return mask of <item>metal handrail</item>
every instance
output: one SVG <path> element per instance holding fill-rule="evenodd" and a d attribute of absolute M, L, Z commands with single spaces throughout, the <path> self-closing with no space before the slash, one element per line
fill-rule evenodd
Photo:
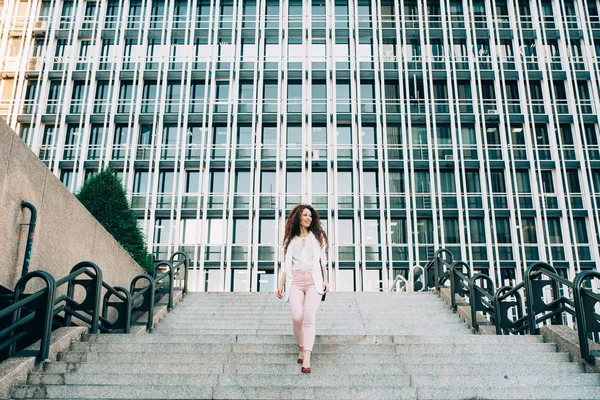
<path fill-rule="evenodd" d="M 96 264 L 89 262 L 80 262 L 72 268 L 70 274 L 56 281 L 56 288 L 68 283 L 67 294 L 58 297 L 54 299 L 54 307 L 53 316 L 57 316 L 62 311 L 65 315 L 65 326 L 71 326 L 72 316 L 90 325 L 90 333 L 97 333 L 99 324 L 99 302 L 102 285 L 102 273 L 100 269 Z M 80 302 L 75 301 L 75 286 L 82 286 L 85 290 L 85 298 Z M 75 279 L 81 276 L 86 276 L 90 279 Z M 58 306 L 63 301 L 65 304 Z"/>
<path fill-rule="evenodd" d="M 182 252 L 176 252 L 170 257 L 170 261 L 172 265 L 175 270 L 174 275 L 176 278 L 179 274 L 182 267 L 183 269 L 183 279 L 184 283 L 183 288 L 183 294 L 186 295 L 188 291 L 188 272 L 189 268 L 190 260 L 186 253 Z"/>
<path fill-rule="evenodd" d="M 36 225 L 37 217 L 37 211 L 36 207 L 32 204 L 28 202 L 22 201 L 20 207 L 29 209 L 31 214 L 30 219 L 26 245 L 23 264 L 21 278 L 28 273 L 33 243 L 35 229 Z"/>
<path fill-rule="evenodd" d="M 417 292 L 426 290 L 426 282 L 424 282 L 426 278 L 425 268 L 424 267 L 419 265 L 415 265 L 412 270 L 409 271 L 409 286 L 411 291 L 417 291 Z M 416 271 L 417 269 L 421 269 L 421 274 L 415 279 L 416 275 Z M 418 283 L 423 284 L 421 288 L 415 290 L 416 284 Z"/>
<path fill-rule="evenodd" d="M 117 286 L 113 287 L 103 282 L 103 287 L 107 290 L 103 298 L 102 307 L 102 314 L 100 318 L 100 331 L 104 333 L 121 332 L 126 334 L 130 332 L 131 320 L 131 297 L 129 291 L 123 287 Z M 114 321 L 109 319 L 109 308 L 115 309 L 117 313 L 117 317 Z M 113 296 L 118 299 L 115 301 L 110 301 Z"/>
<path fill-rule="evenodd" d="M 408 281 L 403 276 L 399 275 L 398 274 L 392 283 L 393 284 L 389 287 L 389 291 L 398 291 L 397 285 L 398 285 L 400 281 L 404 282 L 404 286 L 402 287 L 402 291 L 406 291 L 408 286 Z"/>
<path fill-rule="evenodd" d="M 537 262 L 529 266 L 523 282 L 513 286 L 504 286 L 495 291 L 493 280 L 487 274 L 480 274 L 470 277 L 470 269 L 467 263 L 459 261 L 450 264 L 447 259 L 442 259 L 442 255 L 449 252 L 443 248 L 435 252 L 434 258 L 424 267 L 428 274 L 427 287 L 439 289 L 448 280 L 450 285 L 451 304 L 454 311 L 457 311 L 456 295 L 466 298 L 471 308 L 472 329 L 478 330 L 480 325 L 495 325 L 497 334 L 524 334 L 527 330 L 531 334 L 539 334 L 538 324 L 549 321 L 556 326 L 563 323 L 560 317 L 567 314 L 575 317 L 582 359 L 593 364 L 595 356 L 600 356 L 600 351 L 589 349 L 588 335 L 600 336 L 600 315 L 594 311 L 600 300 L 600 295 L 585 287 L 592 280 L 600 281 L 600 271 L 585 271 L 578 273 L 572 282 L 558 274 L 555 268 L 544 262 Z M 564 285 L 573 293 L 573 300 L 561 294 L 559 285 Z M 544 300 L 544 289 L 549 286 L 551 290 L 552 300 L 547 304 Z M 477 321 L 477 312 L 488 314 L 490 323 Z M 513 320 L 509 315 L 511 309 L 515 309 L 517 318 Z M 524 290 L 524 296 L 520 295 Z"/>
<path fill-rule="evenodd" d="M 131 313 L 139 312 L 142 313 L 147 313 L 147 323 L 146 321 L 147 330 L 150 331 L 153 329 L 153 319 L 155 299 L 155 280 L 150 274 L 142 274 L 135 277 L 130 284 L 130 293 L 132 294 L 131 301 Z M 141 288 L 137 288 L 137 283 L 142 280 L 147 280 L 148 284 Z"/>
<path fill-rule="evenodd" d="M 8 347 L 8 358 L 15 353 L 17 341 L 27 335 L 26 331 L 17 332 L 20 327 L 37 319 L 41 321 L 42 327 L 40 349 L 36 357 L 37 363 L 48 358 L 53 315 L 52 314 L 53 301 L 55 290 L 55 280 L 50 274 L 44 271 L 33 271 L 28 273 L 19 279 L 15 287 L 13 304 L 0 311 L 0 319 L 7 317 L 11 314 L 12 318 L 11 324 L 0 333 L 0 340 L 7 335 L 9 337 L 4 342 L 0 342 L 0 350 L 4 349 Z M 45 282 L 46 287 L 22 299 L 27 283 L 34 278 L 40 278 Z M 44 307 L 38 311 L 31 311 L 26 317 L 21 317 L 21 312 L 36 300 L 45 295 L 46 299 Z"/>
<path fill-rule="evenodd" d="M 451 291 L 451 307 L 456 313 L 458 305 L 456 301 L 456 294 L 464 298 L 470 292 L 469 284 L 471 277 L 471 272 L 468 264 L 462 261 L 457 261 L 452 264 L 449 271 L 450 272 L 449 276 Z M 459 272 L 458 268 L 463 269 Z"/>
<path fill-rule="evenodd" d="M 580 345 L 581 357 L 590 363 L 594 363 L 594 357 L 600 357 L 600 350 L 591 350 L 588 341 L 588 332 L 600 332 L 600 315 L 594 311 L 596 304 L 600 303 L 600 295 L 592 292 L 588 289 L 584 288 L 585 283 L 593 279 L 600 280 L 600 272 L 596 271 L 585 271 L 578 274 L 573 281 L 575 307 L 579 341 Z"/>
<path fill-rule="evenodd" d="M 164 288 L 164 279 L 166 278 L 170 279 L 166 293 L 168 296 L 167 307 L 168 310 L 171 310 L 173 306 L 173 293 L 174 273 L 173 264 L 169 261 L 161 261 L 154 264 L 154 276 L 155 290 L 161 293 L 165 293 L 162 289 Z M 158 271 L 161 266 L 167 266 L 167 270 L 164 274 L 159 274 Z"/>
<path fill-rule="evenodd" d="M 149 332 L 153 327 L 153 312 L 158 293 L 165 290 L 169 297 L 167 305 L 169 311 L 173 306 L 174 269 L 170 261 L 160 261 L 157 266 L 167 265 L 168 269 L 165 273 L 159 275 L 155 269 L 155 277 L 147 274 L 138 275 L 131 282 L 131 290 L 118 286 L 113 287 L 103 281 L 101 269 L 94 263 L 85 261 L 74 266 L 68 275 L 56 281 L 49 272 L 38 270 L 29 272 L 19 279 L 15 287 L 12 303 L 0 311 L 0 319 L 11 316 L 12 320 L 11 324 L 0 331 L 0 351 L 8 348 L 8 358 L 16 353 L 18 341 L 33 333 L 40 338 L 40 347 L 36 355 L 36 361 L 40 362 L 46 359 L 49 353 L 50 337 L 53 325 L 70 326 L 74 317 L 88 325 L 90 333 L 129 333 L 133 320 L 138 317 L 140 312 L 149 314 L 145 327 Z M 45 287 L 31 294 L 23 294 L 28 282 L 35 278 L 41 278 L 45 283 Z M 183 279 L 184 294 L 187 290 L 187 269 L 190 261 L 187 255 L 180 253 L 178 263 L 178 269 L 184 268 Z M 78 301 L 75 297 L 75 286 L 82 286 L 85 290 L 84 300 Z M 56 289 L 63 285 L 68 285 L 66 293 L 55 297 Z M 111 308 L 116 310 L 117 319 L 111 319 L 108 312 Z M 137 283 L 146 279 L 147 285 L 137 288 Z M 101 291 L 105 292 L 101 302 Z M 23 310 L 28 313 L 22 316 Z"/>
<path fill-rule="evenodd" d="M 481 273 L 471 277 L 468 285 L 469 289 L 469 298 L 471 303 L 471 316 L 472 324 L 475 330 L 479 330 L 479 325 L 488 325 L 495 324 L 496 318 L 494 295 L 495 290 L 495 286 L 490 277 Z M 480 322 L 477 319 L 477 312 L 481 312 L 486 314 L 490 317 L 491 323 Z M 479 285 L 478 282 L 486 282 L 486 287 Z"/>

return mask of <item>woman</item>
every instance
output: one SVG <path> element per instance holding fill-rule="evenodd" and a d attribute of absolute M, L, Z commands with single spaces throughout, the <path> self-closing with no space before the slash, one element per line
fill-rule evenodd
<path fill-rule="evenodd" d="M 286 221 L 283 243 L 284 261 L 277 291 L 277 298 L 283 298 L 285 284 L 285 300 L 289 301 L 293 320 L 293 330 L 299 350 L 298 363 L 302 363 L 301 372 L 311 373 L 310 360 L 315 338 L 315 325 L 316 313 L 323 294 L 328 291 L 328 285 L 326 269 L 327 260 L 326 255 L 328 244 L 328 239 L 321 225 L 319 215 L 312 206 L 299 204 L 292 210 Z"/>

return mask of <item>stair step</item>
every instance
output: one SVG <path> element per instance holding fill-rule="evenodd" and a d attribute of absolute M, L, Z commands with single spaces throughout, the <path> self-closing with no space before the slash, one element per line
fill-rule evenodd
<path fill-rule="evenodd" d="M 458 343 L 462 344 L 493 343 L 509 344 L 530 343 L 543 343 L 543 337 L 534 335 L 488 335 L 484 336 L 474 335 L 443 335 L 422 336 L 418 335 L 357 335 L 317 335 L 314 343 L 347 344 L 369 343 L 378 344 L 443 344 Z M 219 343 L 294 344 L 294 337 L 289 331 L 287 334 L 275 335 L 238 335 L 234 334 L 220 335 L 207 334 L 201 335 L 176 335 L 156 333 L 148 335 L 124 335 L 120 334 L 108 335 L 88 335 L 83 343 L 109 344 L 114 343 L 144 343 L 157 344 L 180 343 Z"/>
<path fill-rule="evenodd" d="M 299 366 L 289 373 L 285 374 L 234 374 L 230 373 L 218 374 L 165 373 L 161 374 L 153 373 L 83 373 L 79 372 L 64 374 L 32 373 L 28 379 L 28 384 L 59 385 L 147 385 L 149 381 L 163 385 L 240 386 L 261 386 L 265 387 L 272 386 L 298 386 L 345 387 L 348 382 L 361 382 L 361 386 L 367 387 L 390 386 L 410 386 L 411 378 L 408 374 L 403 375 L 383 373 L 377 375 L 357 374 L 341 374 L 323 373 L 307 375 L 302 375 L 303 379 L 299 379 Z"/>
<path fill-rule="evenodd" d="M 145 352 L 154 354 L 167 353 L 185 353 L 189 352 L 198 353 L 227 353 L 231 352 L 236 353 L 279 353 L 292 354 L 297 353 L 298 348 L 296 344 L 292 343 L 288 344 L 243 344 L 237 343 L 233 344 L 195 343 L 183 344 L 185 343 L 165 344 L 158 346 L 148 346 L 142 343 L 124 344 L 99 344 L 75 343 L 72 347 L 72 351 L 81 352 L 105 353 Z M 367 353 L 396 353 L 396 346 L 392 344 L 381 344 L 375 345 L 363 344 L 353 345 L 351 351 L 354 353 L 366 354 Z M 338 344 L 317 344 L 314 349 L 315 353 L 344 353 L 349 351 L 348 345 Z"/>
<path fill-rule="evenodd" d="M 210 360 L 203 363 L 198 363 L 175 362 L 166 360 L 161 364 L 161 368 L 157 368 L 156 363 L 139 363 L 135 365 L 135 369 L 132 369 L 132 364 L 129 362 L 114 362 L 110 364 L 102 363 L 87 363 L 49 362 L 44 364 L 43 369 L 43 373 L 55 374 L 59 374 L 76 372 L 81 373 L 112 373 L 127 374 L 132 372 L 149 374 L 154 373 L 167 374 L 171 373 L 180 374 L 192 373 L 195 374 L 218 374 L 224 372 L 224 363 L 220 362 L 213 362 Z"/>
<path fill-rule="evenodd" d="M 27 386 L 17 386 L 13 392 L 13 397 L 17 399 L 30 398 L 56 398 L 71 399 L 75 398 L 96 399 L 111 398 L 115 399 L 134 398 L 161 399 L 209 398 L 232 399 L 246 398 L 253 399 L 278 399 L 282 398 L 295 399 L 365 399 L 463 399 L 467 398 L 504 399 L 598 399 L 598 387 L 593 386 L 575 387 L 548 386 L 500 387 L 477 388 L 469 387 L 456 388 L 450 387 L 387 387 L 369 388 L 348 386 L 344 388 L 310 387 L 242 387 L 220 386 L 213 388 L 203 386 L 163 385 L 136 386 L 106 385 L 40 385 L 39 387 Z"/>
<path fill-rule="evenodd" d="M 398 354 L 438 354 L 442 355 L 459 353 L 464 354 L 487 354 L 491 353 L 496 356 L 499 354 L 514 356 L 515 355 L 524 357 L 528 354 L 551 353 L 556 353 L 557 349 L 556 345 L 552 343 L 503 344 L 479 343 L 471 343 L 467 344 L 457 343 L 453 343 L 442 346 L 435 344 L 396 344 L 396 350 Z"/>
<path fill-rule="evenodd" d="M 549 362 L 545 361 L 531 362 L 525 360 L 505 361 L 498 361 L 491 363 L 484 362 L 483 360 L 475 360 L 467 364 L 459 364 L 455 363 L 443 364 L 435 362 L 423 363 L 425 362 L 408 362 L 402 364 L 411 375 L 417 376 L 433 374 L 450 376 L 461 375 L 469 375 L 475 373 L 484 375 L 487 374 L 502 374 L 502 376 L 516 374 L 528 374 L 534 371 L 538 374 L 549 374 L 580 373 L 584 371 L 582 364 L 569 362 L 559 361 Z"/>
<path fill-rule="evenodd" d="M 164 385 L 245 386 L 305 386 L 344 387 L 349 382 L 361 382 L 361 386 L 370 387 L 393 386 L 404 386 L 427 387 L 433 384 L 448 387 L 460 387 L 519 386 L 543 385 L 578 386 L 591 386 L 600 384 L 600 380 L 598 374 L 580 374 L 572 373 L 556 376 L 529 374 L 493 374 L 483 373 L 464 375 L 419 375 L 411 377 L 407 374 L 391 374 L 381 373 L 377 375 L 367 374 L 331 374 L 318 370 L 319 374 L 309 375 L 307 379 L 298 380 L 298 367 L 286 374 L 255 374 L 231 373 L 217 374 L 163 373 L 87 373 L 53 374 L 31 373 L 28 378 L 29 385 L 145 385 L 149 382 L 155 382 Z"/>
<path fill-rule="evenodd" d="M 368 399 L 416 399 L 416 389 L 409 387 L 387 387 L 371 388 L 347 386 L 343 388 L 333 388 L 320 386 L 306 387 L 299 386 L 287 387 L 244 387 L 218 386 L 214 388 L 196 385 L 192 386 L 174 385 L 129 386 L 113 385 L 42 385 L 38 387 L 28 386 L 17 386 L 13 392 L 13 398 L 18 399 L 32 398 L 91 399 L 104 399 L 108 398 L 117 399 L 143 398 L 148 399 L 196 399 L 205 398 L 228 399 L 238 399 L 243 398 L 254 399 Z"/>
<path fill-rule="evenodd" d="M 500 399 L 517 400 L 540 399 L 550 400 L 553 399 L 567 400 L 572 399 L 598 399 L 599 388 L 597 386 L 575 387 L 569 386 L 565 387 L 559 386 L 523 386 L 511 387 L 503 386 L 501 387 L 495 386 L 484 388 L 464 386 L 460 388 L 441 386 L 437 387 L 418 387 L 417 394 L 419 399 Z"/>
<path fill-rule="evenodd" d="M 508 375 L 513 374 L 525 374 L 533 372 L 558 374 L 583 372 L 583 364 L 564 362 L 542 362 L 534 363 L 518 360 L 514 362 L 489 364 L 478 361 L 467 364 L 452 364 L 442 365 L 436 362 L 395 364 L 376 362 L 370 362 L 343 364 L 312 363 L 314 368 L 322 373 L 343 373 L 358 374 L 368 372 L 372 374 L 393 373 L 397 374 L 406 373 L 417 375 L 435 374 L 444 375 L 468 375 L 476 371 L 483 373 Z M 239 364 L 204 362 L 188 363 L 166 360 L 158 370 L 155 363 L 137 364 L 134 371 L 130 362 L 114 362 L 110 364 L 98 363 L 84 363 L 46 362 L 43 368 L 44 373 L 58 374 L 75 372 L 82 373 L 118 373 L 122 374 L 137 373 L 184 374 L 188 373 L 205 374 L 233 373 L 250 374 L 289 374 L 298 372 L 298 365 L 291 360 L 284 364 L 273 363 L 258 365 L 250 363 Z"/>
<path fill-rule="evenodd" d="M 492 386 L 540 386 L 544 385 L 551 386 L 555 385 L 566 386 L 587 386 L 600 385 L 600 376 L 597 374 L 587 374 L 575 373 L 561 374 L 560 376 L 528 373 L 522 374 L 511 373 L 501 374 L 489 374 L 482 372 L 476 374 L 446 375 L 448 374 L 430 375 L 416 375 L 411 377 L 411 384 L 418 387 L 423 386 L 423 387 L 432 386 L 432 381 L 437 385 L 448 387 L 480 387 L 484 388 Z"/>
<path fill-rule="evenodd" d="M 449 335 L 442 334 L 438 335 L 421 336 L 413 335 L 393 336 L 393 342 L 399 344 L 430 344 L 445 345 L 454 343 L 469 344 L 475 344 L 500 343 L 504 344 L 521 343 L 543 343 L 544 340 L 542 336 L 536 335 Z"/>
<path fill-rule="evenodd" d="M 418 353 L 416 354 L 399 354 L 400 362 L 405 363 L 433 363 L 434 361 L 445 364 L 456 364 L 465 363 L 484 362 L 493 363 L 498 361 L 498 353 L 469 353 L 439 354 L 434 353 L 426 354 Z M 570 358 L 569 353 L 530 353 L 524 356 L 523 360 L 531 363 L 552 362 L 569 362 Z M 511 359 L 512 362 L 519 355 L 513 352 Z"/>
<path fill-rule="evenodd" d="M 95 353 L 75 352 L 59 353 L 58 360 L 71 363 L 88 362 L 128 362 L 135 363 L 142 359 L 146 363 L 152 363 L 159 364 L 168 360 L 184 362 L 239 363 L 276 363 L 285 364 L 296 360 L 298 353 L 296 351 L 287 353 L 218 353 L 214 352 L 172 353 L 129 352 L 121 353 Z M 328 362 L 339 364 L 350 362 L 369 362 L 398 363 L 398 355 L 394 353 L 343 354 L 333 353 L 314 353 L 311 359 L 314 363 L 323 362 Z"/>
<path fill-rule="evenodd" d="M 267 343 L 255 344 L 243 344 L 239 343 L 229 344 L 201 343 L 165 343 L 160 346 L 148 346 L 142 343 L 104 344 L 80 342 L 72 344 L 70 352 L 81 353 L 112 353 L 145 352 L 150 354 L 171 353 L 185 353 L 189 352 L 198 353 L 281 353 L 292 354 L 297 351 L 297 347 L 294 343 L 282 344 Z M 509 344 L 499 344 L 481 343 L 473 344 L 451 343 L 442 347 L 435 344 L 357 344 L 352 346 L 351 353 L 373 353 L 428 354 L 471 353 L 491 353 L 511 355 L 515 354 L 523 356 L 530 353 L 545 353 L 556 352 L 556 345 L 549 343 Z M 315 353 L 336 353 L 340 354 L 347 353 L 349 349 L 346 344 L 316 344 L 314 349 Z"/>

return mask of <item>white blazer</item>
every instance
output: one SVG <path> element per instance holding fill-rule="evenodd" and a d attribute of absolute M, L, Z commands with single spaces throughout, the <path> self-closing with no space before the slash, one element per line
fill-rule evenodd
<path fill-rule="evenodd" d="M 313 255 L 320 255 L 319 257 L 313 256 L 313 264 L 311 270 L 313 280 L 317 292 L 322 295 L 324 291 L 323 288 L 323 275 L 321 265 L 325 266 L 327 263 L 327 258 L 325 246 L 320 246 L 318 241 L 316 238 L 312 241 L 313 245 Z M 284 259 L 284 266 L 283 266 L 286 276 L 284 299 L 285 301 L 289 301 L 289 294 L 293 280 L 292 269 L 292 247 L 291 249 L 292 242 L 296 237 L 289 242 L 290 243 Z"/>

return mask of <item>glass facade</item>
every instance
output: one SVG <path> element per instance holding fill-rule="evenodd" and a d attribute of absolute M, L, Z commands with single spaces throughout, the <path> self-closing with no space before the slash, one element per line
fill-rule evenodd
<path fill-rule="evenodd" d="M 193 257 L 192 290 L 273 291 L 282 259 L 279 248 L 286 212 L 298 202 L 311 203 L 319 210 L 331 242 L 328 267 L 334 291 L 386 290 L 397 275 L 407 276 L 416 265 L 424 265 L 439 247 L 446 247 L 478 271 L 490 274 L 498 286 L 520 280 L 529 262 L 547 260 L 566 274 L 599 267 L 600 157 L 598 115 L 600 104 L 600 2 L 593 0 L 105 0 L 79 2 L 67 0 L 0 1 L 0 114 L 69 189 L 76 191 L 85 179 L 100 168 L 112 167 L 125 185 L 153 254 L 160 259 L 182 249 Z"/>

